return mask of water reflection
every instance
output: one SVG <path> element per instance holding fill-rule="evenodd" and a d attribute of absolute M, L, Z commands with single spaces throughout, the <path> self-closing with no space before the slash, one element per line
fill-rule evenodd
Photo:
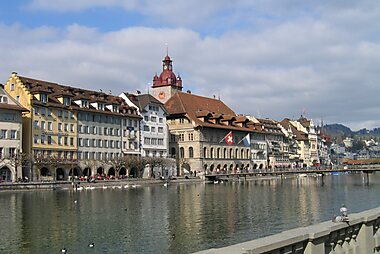
<path fill-rule="evenodd" d="M 337 214 L 342 203 L 346 204 L 351 213 L 379 206 L 380 175 L 372 174 L 368 186 L 362 175 L 325 176 L 324 181 L 316 177 L 274 179 L 234 182 L 219 184 L 173 184 L 166 188 L 162 186 L 149 186 L 132 189 L 99 189 L 81 192 L 61 191 L 1 192 L 0 197 L 0 253 L 52 253 L 57 252 L 65 246 L 69 253 L 89 253 L 88 243 L 94 242 L 95 246 L 90 253 L 189 253 L 199 250 L 228 245 L 268 235 L 299 226 L 305 226 L 330 219 Z"/>

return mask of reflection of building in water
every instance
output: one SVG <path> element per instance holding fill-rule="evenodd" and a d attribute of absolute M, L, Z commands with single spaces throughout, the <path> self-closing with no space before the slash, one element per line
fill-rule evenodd
<path fill-rule="evenodd" d="M 298 193 L 300 222 L 304 225 L 309 225 L 315 222 L 319 221 L 319 213 L 318 213 L 320 205 L 320 201 L 319 192 L 317 189 L 317 179 L 311 176 L 307 177 L 301 177 L 296 180 L 299 182 Z"/>

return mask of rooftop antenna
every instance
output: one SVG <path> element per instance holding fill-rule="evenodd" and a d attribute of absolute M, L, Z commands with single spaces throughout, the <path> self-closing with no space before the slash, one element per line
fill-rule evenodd
<path fill-rule="evenodd" d="M 306 108 L 303 108 L 301 113 L 301 117 L 306 117 Z"/>
<path fill-rule="evenodd" d="M 165 43 L 166 49 L 166 56 L 168 56 L 168 43 Z"/>

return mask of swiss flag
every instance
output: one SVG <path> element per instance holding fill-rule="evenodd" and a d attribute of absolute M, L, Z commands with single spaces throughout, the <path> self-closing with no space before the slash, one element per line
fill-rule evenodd
<path fill-rule="evenodd" d="M 229 145 L 233 145 L 233 138 L 232 131 L 231 131 L 224 137 L 226 138 L 224 138 L 227 144 Z"/>

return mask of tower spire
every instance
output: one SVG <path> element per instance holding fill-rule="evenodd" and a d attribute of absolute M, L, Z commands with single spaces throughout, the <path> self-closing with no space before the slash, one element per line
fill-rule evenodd
<path fill-rule="evenodd" d="M 168 56 L 168 43 L 165 43 L 166 49 L 166 56 Z"/>

